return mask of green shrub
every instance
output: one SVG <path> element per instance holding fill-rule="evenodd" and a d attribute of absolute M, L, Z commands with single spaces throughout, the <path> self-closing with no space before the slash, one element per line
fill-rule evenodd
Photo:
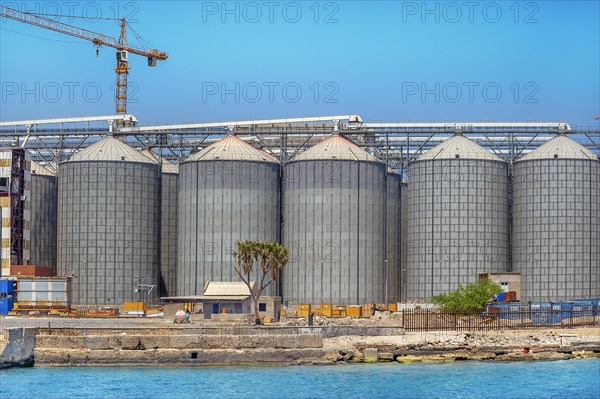
<path fill-rule="evenodd" d="M 454 311 L 477 310 L 484 309 L 486 305 L 495 295 L 503 291 L 500 286 L 487 279 L 482 279 L 470 284 L 466 286 L 461 286 L 455 291 L 450 293 L 437 295 L 432 298 L 432 302 L 440 306 L 445 310 Z"/>

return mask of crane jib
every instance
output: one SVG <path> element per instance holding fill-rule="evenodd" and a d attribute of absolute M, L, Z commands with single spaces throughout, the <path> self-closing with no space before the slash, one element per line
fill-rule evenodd
<path fill-rule="evenodd" d="M 148 66 L 155 67 L 157 60 L 166 60 L 169 54 L 153 49 L 143 49 L 128 45 L 126 30 L 126 20 L 121 18 L 121 33 L 119 39 L 60 22 L 45 18 L 38 15 L 9 8 L 4 6 L 0 6 L 0 16 L 17 21 L 60 33 L 75 37 L 92 42 L 96 48 L 96 54 L 98 54 L 98 48 L 103 45 L 117 49 L 117 66 L 116 70 L 117 74 L 116 107 L 117 114 L 126 114 L 127 80 L 126 76 L 129 68 L 128 63 L 128 54 L 130 53 L 147 57 L 148 61 Z"/>

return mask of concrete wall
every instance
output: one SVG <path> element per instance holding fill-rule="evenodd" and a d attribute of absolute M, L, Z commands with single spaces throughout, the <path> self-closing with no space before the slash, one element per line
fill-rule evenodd
<path fill-rule="evenodd" d="M 0 332 L 2 339 L 0 339 L 0 369 L 10 367 L 32 366 L 34 362 L 34 354 L 36 334 L 36 329 L 12 328 Z"/>

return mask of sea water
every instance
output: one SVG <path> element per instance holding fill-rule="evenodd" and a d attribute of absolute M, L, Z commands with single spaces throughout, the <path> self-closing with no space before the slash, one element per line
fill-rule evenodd
<path fill-rule="evenodd" d="M 0 398 L 197 398 L 291 398 L 525 398 L 575 398 L 600 399 L 600 359 L 543 362 L 463 362 L 447 364 L 367 364 L 322 366 L 213 366 L 191 367 L 76 367 L 56 368 L 44 367 L 7 369 L 0 372 Z"/>

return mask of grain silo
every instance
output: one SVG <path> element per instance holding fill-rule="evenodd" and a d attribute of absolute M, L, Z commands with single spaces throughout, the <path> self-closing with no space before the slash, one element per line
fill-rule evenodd
<path fill-rule="evenodd" d="M 506 162 L 460 134 L 456 134 L 409 164 L 408 181 L 408 237 L 407 300 L 427 300 L 435 295 L 456 290 L 460 286 L 476 281 L 480 272 L 506 272 L 508 268 L 508 254 L 509 246 L 508 167 Z"/>
<path fill-rule="evenodd" d="M 177 295 L 191 295 L 202 294 L 206 281 L 240 281 L 234 269 L 237 265 L 234 255 L 238 241 L 279 241 L 280 164 L 275 158 L 260 151 L 235 136 L 230 135 L 187 158 L 180 166 L 179 221 Z M 276 294 L 276 287 L 273 283 L 264 291 L 265 295 Z M 251 278 L 256 279 L 259 274 L 255 264 L 255 273 Z"/>
<path fill-rule="evenodd" d="M 159 214 L 160 172 L 158 164 L 116 139 L 107 137 L 81 151 L 59 165 L 58 214 L 58 275 L 74 276 L 72 286 L 74 303 L 80 305 L 106 305 L 121 304 L 125 301 L 152 301 L 156 298 L 159 273 Z"/>
<path fill-rule="evenodd" d="M 522 273 L 522 301 L 550 301 L 600 297 L 600 161 L 596 155 L 565 135 L 559 135 L 515 162 L 513 185 L 513 271 Z"/>
<path fill-rule="evenodd" d="M 333 135 L 292 159 L 285 166 L 283 219 L 284 243 L 290 248 L 291 259 L 283 272 L 283 297 L 293 304 L 304 303 L 360 304 L 374 302 L 383 303 L 385 293 L 386 225 L 386 165 L 340 135 Z"/>
<path fill-rule="evenodd" d="M 401 221 L 402 211 L 402 176 L 388 169 L 387 180 L 387 191 L 386 196 L 387 200 L 386 207 L 386 258 L 384 261 L 386 268 L 384 271 L 384 277 L 387 276 L 384 286 L 386 291 L 384 297 L 389 302 L 396 302 L 400 300 L 401 294 L 401 272 L 402 268 L 401 263 L 402 250 L 401 243 L 402 225 Z"/>
<path fill-rule="evenodd" d="M 160 191 L 161 195 L 160 234 L 160 269 L 159 292 L 161 297 L 177 296 L 176 286 L 177 284 L 176 276 L 178 255 L 177 257 L 178 247 L 178 207 L 179 173 L 179 166 L 171 162 L 148 150 L 141 152 L 152 160 L 161 164 L 162 169 L 161 178 L 161 187 Z"/>
<path fill-rule="evenodd" d="M 30 209 L 31 216 L 30 235 L 30 243 L 31 247 L 30 258 L 30 263 L 33 265 L 52 267 L 56 272 L 57 240 L 57 209 L 58 183 L 57 174 L 32 160 L 31 163 L 31 181 L 30 190 L 31 194 Z"/>

